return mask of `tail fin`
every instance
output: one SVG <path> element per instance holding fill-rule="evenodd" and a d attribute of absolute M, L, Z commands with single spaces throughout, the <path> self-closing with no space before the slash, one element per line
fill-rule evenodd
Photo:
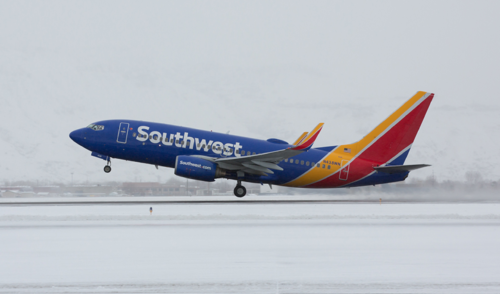
<path fill-rule="evenodd" d="M 420 91 L 398 109 L 361 140 L 353 144 L 340 146 L 342 148 L 340 152 L 350 153 L 353 156 L 357 155 L 361 159 L 381 163 L 387 163 L 391 165 L 402 165 L 416 136 L 424 117 L 433 98 L 434 94 Z"/>

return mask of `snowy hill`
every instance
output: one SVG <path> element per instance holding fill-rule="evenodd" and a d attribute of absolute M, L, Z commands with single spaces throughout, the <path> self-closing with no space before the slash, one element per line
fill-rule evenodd
<path fill-rule="evenodd" d="M 234 2 L 228 5 L 199 2 L 195 10 L 188 2 L 109 2 L 98 4 L 83 2 L 30 2 L 2 2 L 0 6 L 0 181 L 26 180 L 70 181 L 72 172 L 75 182 L 92 181 L 165 180 L 173 171 L 129 162 L 113 161 L 113 173 L 107 175 L 102 172 L 103 162 L 72 142 L 67 135 L 72 131 L 98 120 L 124 118 L 168 123 L 264 139 L 273 137 L 291 141 L 320 122 L 326 124 L 315 145 L 319 147 L 353 142 L 358 140 L 419 90 L 436 94 L 406 163 L 429 163 L 432 167 L 413 172 L 410 177 L 423 178 L 433 175 L 439 180 L 463 180 L 467 171 L 480 173 L 484 179 L 497 180 L 500 176 L 500 160 L 498 153 L 500 122 L 500 103 L 497 92 L 500 44 L 495 37 L 498 24 L 496 4 L 460 4 L 451 11 L 447 3 L 392 3 L 389 10 L 383 5 L 365 3 L 362 10 L 356 4 L 331 2 L 317 3 L 293 2 L 255 5 L 251 2 Z"/>
<path fill-rule="evenodd" d="M 212 67 L 172 68 L 161 66 L 136 66 L 124 67 L 102 64 L 82 64 L 74 60 L 65 60 L 55 64 L 50 62 L 58 58 L 50 53 L 17 55 L 1 51 L 0 83 L 1 106 L 0 148 L 2 155 L 0 180 L 39 180 L 69 181 L 73 172 L 75 181 L 136 180 L 150 180 L 165 179 L 172 171 L 134 163 L 115 161 L 113 172 L 107 175 L 102 172 L 103 161 L 96 159 L 69 139 L 69 132 L 97 120 L 123 118 L 162 122 L 265 139 L 272 137 L 292 141 L 303 131 L 308 131 L 320 121 L 326 125 L 315 147 L 354 142 L 362 137 L 418 90 L 428 89 L 409 89 L 394 91 L 389 94 L 373 92 L 373 97 L 358 91 L 338 93 L 330 83 L 335 82 L 331 75 L 296 66 L 280 66 L 264 68 L 239 67 L 229 68 Z M 425 177 L 433 173 L 439 179 L 463 179 L 465 171 L 477 171 L 488 179 L 497 179 L 500 175 L 498 157 L 495 147 L 500 139 L 494 135 L 500 128 L 495 115 L 499 112 L 499 105 L 475 104 L 471 101 L 451 103 L 453 99 L 436 91 L 436 97 L 421 128 L 407 162 L 412 163 L 428 163 L 434 166 L 414 173 L 412 177 Z"/>

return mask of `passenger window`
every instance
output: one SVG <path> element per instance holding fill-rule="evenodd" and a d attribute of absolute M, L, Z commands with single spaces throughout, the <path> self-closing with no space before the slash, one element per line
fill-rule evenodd
<path fill-rule="evenodd" d="M 288 159 L 283 160 L 286 162 L 288 162 Z"/>
<path fill-rule="evenodd" d="M 302 159 L 301 161 L 301 165 L 304 165 L 304 161 Z"/>
<path fill-rule="evenodd" d="M 256 152 L 253 152 L 253 155 L 256 155 Z"/>
<path fill-rule="evenodd" d="M 311 166 L 314 166 L 315 164 L 315 162 L 311 162 Z"/>
<path fill-rule="evenodd" d="M 136 137 L 136 133 L 133 133 L 133 137 Z"/>
<path fill-rule="evenodd" d="M 175 143 L 178 144 L 179 143 L 179 139 L 178 141 L 177 139 Z"/>
<path fill-rule="evenodd" d="M 203 143 L 202 148 L 205 149 L 205 144 L 204 145 Z"/>
<path fill-rule="evenodd" d="M 325 168 L 325 164 L 323 164 L 322 168 Z"/>
<path fill-rule="evenodd" d="M 306 161 L 306 166 L 309 166 L 310 164 L 310 162 L 308 161 Z"/>
<path fill-rule="evenodd" d="M 240 154 L 240 151 L 238 150 L 237 149 L 235 153 L 237 154 Z"/>
<path fill-rule="evenodd" d="M 171 141 L 172 144 L 174 141 L 173 137 L 170 141 Z"/>
<path fill-rule="evenodd" d="M 293 163 L 293 159 L 290 159 L 290 163 Z"/>
<path fill-rule="evenodd" d="M 330 169 L 330 167 L 332 166 L 328 165 L 328 169 Z"/>

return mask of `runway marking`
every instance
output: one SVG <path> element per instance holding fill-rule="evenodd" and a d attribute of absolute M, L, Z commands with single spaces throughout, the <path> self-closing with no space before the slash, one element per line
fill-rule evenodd
<path fill-rule="evenodd" d="M 378 203 L 378 200 L 221 200 L 194 200 L 190 201 L 180 200 L 176 200 L 170 201 L 166 200 L 152 201 L 141 200 L 137 201 L 82 201 L 74 202 L 62 201 L 40 202 L 0 202 L 0 206 L 21 205 L 25 206 L 28 205 L 101 205 L 120 204 L 118 205 L 137 204 L 282 204 L 313 203 Z M 388 200 L 384 203 L 390 203 Z"/>
<path fill-rule="evenodd" d="M 193 200 L 189 201 L 183 200 L 158 200 L 118 201 L 76 201 L 72 202 L 68 201 L 63 201 L 13 202 L 0 202 L 0 206 L 8 206 L 51 205 L 122 205 L 151 204 L 232 204 L 244 205 L 249 204 L 316 204 L 320 203 L 329 204 L 364 204 L 380 204 L 378 198 L 371 200 L 341 200 L 329 199 L 295 200 L 291 199 L 275 200 L 204 200 Z M 442 203 L 450 204 L 471 203 L 492 203 L 491 201 L 487 202 L 475 201 L 427 201 L 405 200 L 385 200 L 382 205 L 393 204 L 402 204 L 407 203 L 420 204 L 433 203 L 437 204 Z"/>

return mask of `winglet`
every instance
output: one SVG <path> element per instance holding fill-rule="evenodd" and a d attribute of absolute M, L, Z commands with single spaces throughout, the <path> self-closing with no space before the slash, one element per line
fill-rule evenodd
<path fill-rule="evenodd" d="M 299 145 L 306 137 L 308 134 L 308 132 L 304 132 L 293 144 L 295 146 Z"/>
<path fill-rule="evenodd" d="M 310 149 L 323 127 L 324 123 L 319 123 L 307 136 L 307 137 L 300 141 L 295 147 L 291 148 L 293 150 L 306 150 Z"/>

